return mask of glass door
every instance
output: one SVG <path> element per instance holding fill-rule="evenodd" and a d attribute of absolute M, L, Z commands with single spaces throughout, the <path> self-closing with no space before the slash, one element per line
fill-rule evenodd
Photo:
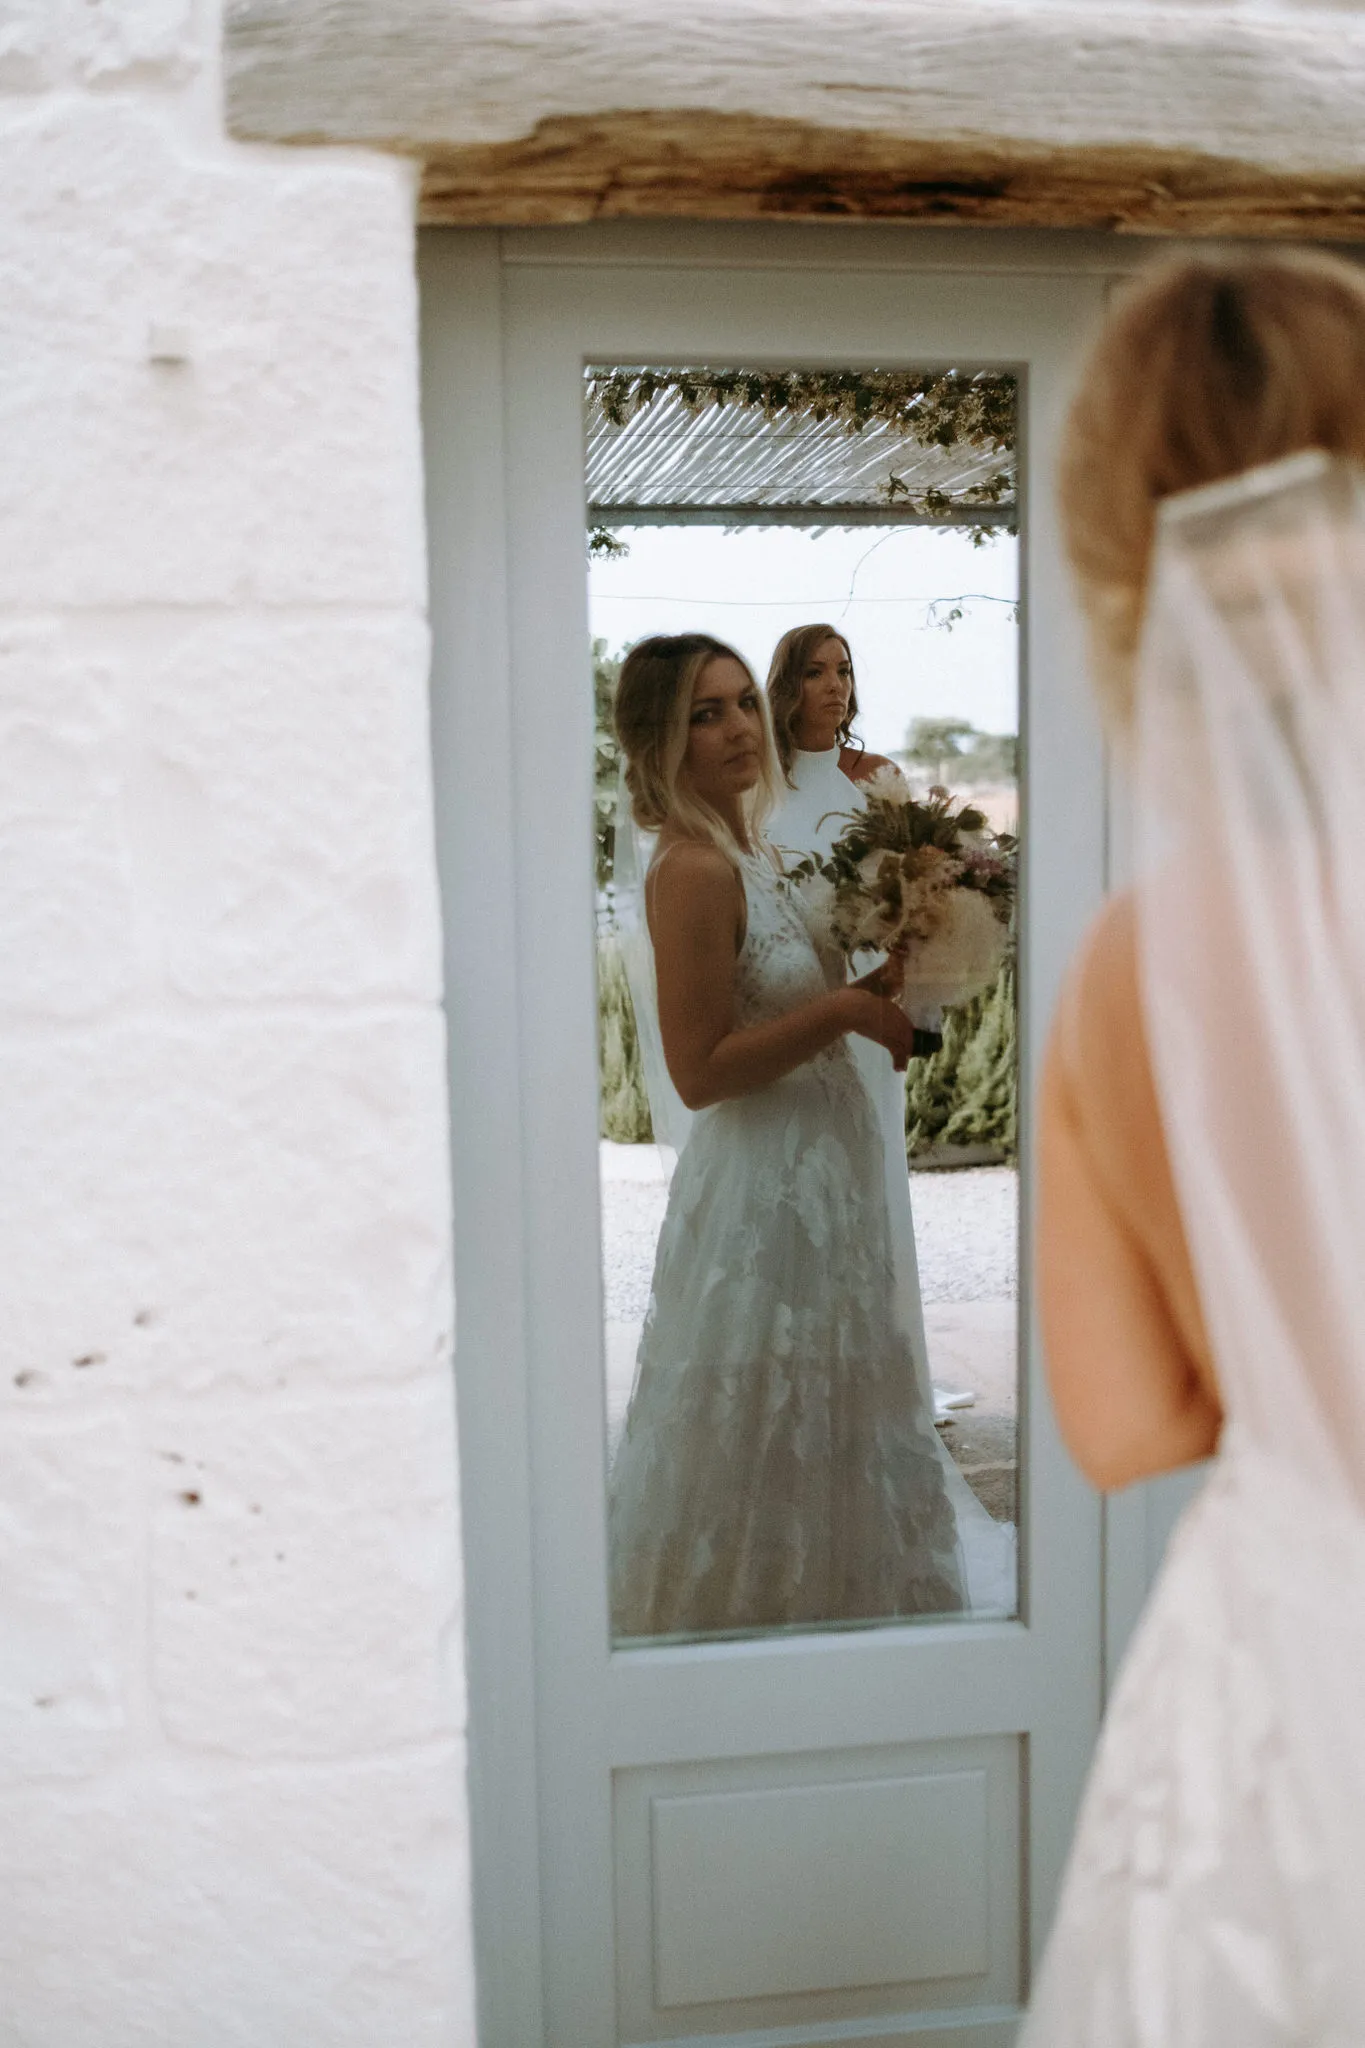
<path fill-rule="evenodd" d="M 451 949 L 462 1445 L 469 1536 L 477 1852 L 485 1855 L 485 2035 L 493 2043 L 1008 2041 L 1050 1904 L 1099 1710 L 1100 1572 L 1097 1505 L 1065 1463 L 1041 1397 L 1027 1289 L 1029 1084 L 1063 961 L 1103 890 L 1104 786 L 1049 497 L 1052 454 L 1068 373 L 1103 286 L 1096 273 L 936 264 L 933 237 L 726 236 L 715 263 L 662 232 L 605 261 L 572 235 L 434 237 L 424 281 L 440 753 L 448 789 L 443 868 Z M 688 1067 L 678 988 L 739 1029 L 873 970 L 894 934 L 906 944 L 904 1069 L 880 1045 L 843 1039 L 771 1084 L 713 1097 Z M 731 941 L 679 966 L 687 904 L 644 879 L 678 832 L 720 844 Z M 706 774 L 746 778 L 773 754 L 771 787 L 746 782 L 739 813 Z M 736 860 L 714 818 L 753 819 Z"/>

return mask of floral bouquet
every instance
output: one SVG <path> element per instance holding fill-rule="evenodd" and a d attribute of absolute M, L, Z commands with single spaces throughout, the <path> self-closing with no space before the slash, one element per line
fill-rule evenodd
<path fill-rule="evenodd" d="M 914 799 L 900 771 L 888 765 L 862 785 L 866 810 L 848 813 L 848 823 L 827 857 L 809 856 L 788 872 L 801 885 L 808 915 L 826 929 L 833 944 L 849 959 L 863 949 L 906 952 L 906 976 L 900 1002 L 913 1023 L 932 1033 L 941 1029 L 943 1010 L 963 1002 L 993 982 L 1009 946 L 1017 883 L 1017 840 L 992 831 L 981 811 L 955 803 L 946 789 L 935 785 L 924 802 Z"/>

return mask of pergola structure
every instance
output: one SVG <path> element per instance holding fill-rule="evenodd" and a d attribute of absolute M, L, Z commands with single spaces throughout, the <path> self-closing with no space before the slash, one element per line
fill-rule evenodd
<path fill-rule="evenodd" d="M 648 525 L 797 526 L 815 529 L 860 526 L 964 526 L 985 534 L 1014 526 L 1016 514 L 1013 444 L 1013 380 L 996 373 L 870 373 L 875 403 L 858 403 L 866 388 L 836 374 L 641 370 L 590 366 L 584 377 L 588 523 L 593 532 Z"/>

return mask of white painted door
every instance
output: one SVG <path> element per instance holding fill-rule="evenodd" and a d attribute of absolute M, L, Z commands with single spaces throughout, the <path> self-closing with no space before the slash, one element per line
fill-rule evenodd
<path fill-rule="evenodd" d="M 1022 390 L 1024 841 L 1021 1031 L 1025 1102 L 1063 964 L 1104 889 L 1104 774 L 1056 532 L 1051 486 L 1057 427 L 1078 348 L 1101 303 L 1104 263 L 1084 244 L 869 230 L 676 230 L 431 234 L 422 261 L 441 862 L 447 924 L 476 1882 L 483 2048 L 612 2048 L 615 2043 L 1000 2045 L 1010 2040 L 1052 1904 L 1098 1717 L 1103 1666 L 1100 1508 L 1061 1453 L 1043 1394 L 1025 1281 L 1020 1617 L 613 1651 L 608 1631 L 589 805 L 591 795 L 581 391 L 584 363 L 947 364 L 1014 368 Z M 1025 1175 L 1022 1272 L 1027 1275 L 1030 1205 Z"/>

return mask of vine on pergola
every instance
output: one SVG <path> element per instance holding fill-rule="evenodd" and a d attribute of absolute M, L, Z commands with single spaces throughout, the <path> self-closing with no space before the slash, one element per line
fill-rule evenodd
<path fill-rule="evenodd" d="M 888 425 L 926 447 L 951 448 L 961 443 L 1006 454 L 1014 449 L 1018 389 L 1011 373 L 889 370 L 770 371 L 644 368 L 621 368 L 594 374 L 589 393 L 609 423 L 620 427 L 663 395 L 674 394 L 690 414 L 731 404 L 761 412 L 770 420 L 803 415 L 815 421 L 839 420 L 854 434 L 876 421 Z"/>
<path fill-rule="evenodd" d="M 763 371 L 624 367 L 589 373 L 588 396 L 608 423 L 619 428 L 662 398 L 674 396 L 691 415 L 729 406 L 760 413 L 772 423 L 785 418 L 840 422 L 849 434 L 858 434 L 874 423 L 886 426 L 922 448 L 948 449 L 963 446 L 1004 456 L 1006 461 L 988 476 L 951 494 L 931 485 L 919 497 L 893 470 L 878 487 L 879 498 L 932 518 L 960 507 L 998 504 L 1014 495 L 1013 457 L 1017 427 L 1017 381 L 1011 373 L 998 371 L 828 370 Z M 592 537 L 590 552 L 611 553 L 620 546 L 604 529 Z M 986 525 L 972 529 L 972 540 L 981 543 L 1005 529 Z"/>

